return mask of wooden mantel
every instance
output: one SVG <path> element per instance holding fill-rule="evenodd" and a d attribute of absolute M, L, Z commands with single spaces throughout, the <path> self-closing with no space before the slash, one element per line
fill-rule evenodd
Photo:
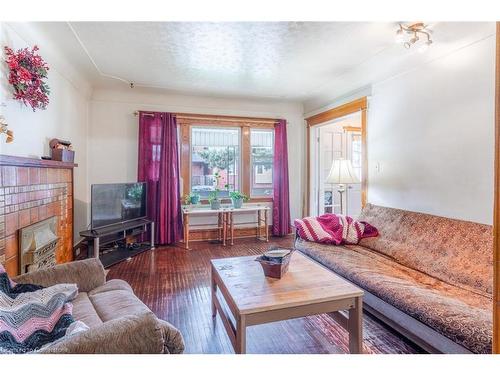
<path fill-rule="evenodd" d="M 78 164 L 51 160 L 46 160 L 35 158 L 5 155 L 0 154 L 0 166 L 15 166 L 28 167 L 51 168 L 71 168 L 78 167 Z"/>
<path fill-rule="evenodd" d="M 48 218 L 57 216 L 57 234 L 59 238 L 55 254 L 57 264 L 73 260 L 73 170 L 78 164 L 34 158 L 4 155 L 0 155 L 0 264 L 4 265 L 9 275 L 14 276 L 20 273 L 18 244 L 20 229 Z"/>

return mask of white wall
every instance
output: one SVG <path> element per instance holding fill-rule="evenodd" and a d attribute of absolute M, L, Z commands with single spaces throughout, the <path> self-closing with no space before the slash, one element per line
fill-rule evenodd
<path fill-rule="evenodd" d="M 93 93 L 90 106 L 89 139 L 88 159 L 89 165 L 89 183 L 128 182 L 137 180 L 138 118 L 133 115 L 134 110 L 151 110 L 173 112 L 227 115 L 284 118 L 288 121 L 288 148 L 290 184 L 291 219 L 301 216 L 304 175 L 303 161 L 305 130 L 302 113 L 303 109 L 300 103 L 279 101 L 205 97 L 174 94 L 167 94 L 149 89 L 134 88 L 134 89 L 125 88 L 114 90 L 95 89 Z"/>
<path fill-rule="evenodd" d="M 5 154 L 38 158 L 43 155 L 49 155 L 48 141 L 53 138 L 60 138 L 72 141 L 76 154 L 76 161 L 79 165 L 75 170 L 74 201 L 75 239 L 79 237 L 78 232 L 87 226 L 87 204 L 88 200 L 87 191 L 87 142 L 88 100 L 90 93 L 90 86 L 83 80 L 75 74 L 72 67 L 49 42 L 29 24 L 11 24 L 1 23 L 0 28 L 0 46 L 2 46 L 1 59 L 4 61 L 3 46 L 9 46 L 15 50 L 37 44 L 40 48 L 40 53 L 49 65 L 48 83 L 51 89 L 50 102 L 46 110 L 38 110 L 34 112 L 30 108 L 11 98 L 12 94 L 11 88 L 7 81 L 8 69 L 5 64 L 1 64 L 0 77 L 1 86 L 0 95 L 0 111 L 9 123 L 9 129 L 14 130 L 15 142 L 8 144 L 4 143 L 4 138 L 0 139 L 0 153 Z"/>
<path fill-rule="evenodd" d="M 493 200 L 494 125 L 495 40 L 491 37 L 426 64 L 417 69 L 373 85 L 368 114 L 368 143 L 369 177 L 368 201 L 380 205 L 394 207 L 483 223 L 492 224 Z"/>

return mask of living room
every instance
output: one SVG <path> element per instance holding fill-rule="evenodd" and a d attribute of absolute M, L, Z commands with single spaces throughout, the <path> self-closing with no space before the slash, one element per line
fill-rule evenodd
<path fill-rule="evenodd" d="M 434 14 L 366 20 L 349 12 L 345 19 L 332 19 L 320 14 L 270 18 L 228 12 L 222 22 L 217 13 L 154 20 L 146 14 L 91 17 L 88 7 L 81 17 L 60 12 L 60 17 L 26 16 L 30 21 L 17 22 L 12 14 L 0 18 L 1 70 L 0 121 L 0 353 L 99 354 L 180 354 L 400 354 L 405 358 L 426 358 L 409 354 L 475 354 L 474 358 L 500 352 L 498 209 L 498 101 L 500 69 L 498 23 L 491 21 L 491 15 L 441 17 Z"/>

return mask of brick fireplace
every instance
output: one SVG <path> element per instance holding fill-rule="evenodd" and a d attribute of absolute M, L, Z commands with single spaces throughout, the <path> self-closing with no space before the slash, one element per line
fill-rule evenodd
<path fill-rule="evenodd" d="M 50 218 L 54 218 L 53 227 L 58 240 L 54 243 L 55 263 L 62 263 L 71 261 L 73 257 L 73 169 L 77 164 L 0 155 L 0 261 L 5 267 L 10 276 L 19 275 L 21 267 L 20 244 L 20 230 L 41 222 Z"/>

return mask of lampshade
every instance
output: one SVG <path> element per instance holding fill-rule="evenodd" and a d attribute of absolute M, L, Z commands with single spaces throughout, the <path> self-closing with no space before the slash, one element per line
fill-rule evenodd
<path fill-rule="evenodd" d="M 329 184 L 352 184 L 360 182 L 354 171 L 350 160 L 342 159 L 334 159 L 329 174 L 325 182 Z"/>

